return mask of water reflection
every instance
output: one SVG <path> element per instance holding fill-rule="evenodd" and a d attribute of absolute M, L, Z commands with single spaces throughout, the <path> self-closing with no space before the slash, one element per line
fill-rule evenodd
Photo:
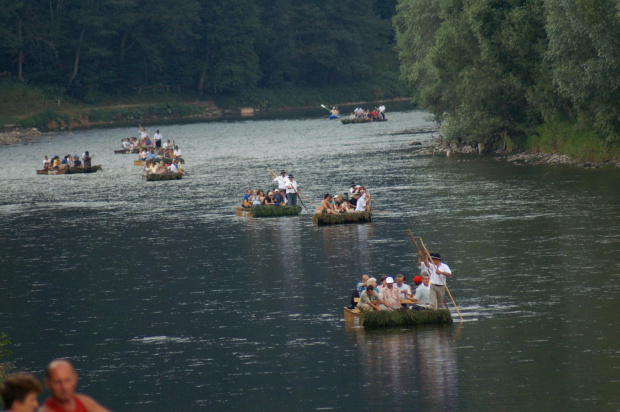
<path fill-rule="evenodd" d="M 417 327 L 411 330 L 390 330 L 368 331 L 347 323 L 346 328 L 348 341 L 357 345 L 363 387 L 376 388 L 383 392 L 389 392 L 395 407 L 403 408 L 439 411 L 453 411 L 459 409 L 458 366 L 454 333 L 456 326 L 445 326 L 437 325 Z M 376 401 L 375 391 L 362 391 L 363 404 L 373 405 Z"/>

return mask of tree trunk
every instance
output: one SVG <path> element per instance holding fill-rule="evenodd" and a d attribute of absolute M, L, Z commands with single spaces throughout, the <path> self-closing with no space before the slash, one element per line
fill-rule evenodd
<path fill-rule="evenodd" d="M 74 67 L 73 72 L 69 80 L 69 82 L 66 89 L 70 88 L 78 73 L 80 57 L 81 52 L 81 48 L 85 32 L 86 26 L 84 25 L 79 38 L 78 42 L 78 46 L 75 58 Z"/>
<path fill-rule="evenodd" d="M 202 96 L 204 93 L 204 83 L 206 79 L 206 75 L 208 67 L 208 63 L 205 62 L 201 75 L 198 88 L 200 96 Z"/>
<path fill-rule="evenodd" d="M 23 62 L 24 58 L 23 47 L 22 23 L 22 22 L 21 18 L 18 23 L 19 48 L 18 63 L 18 79 L 23 82 Z"/>

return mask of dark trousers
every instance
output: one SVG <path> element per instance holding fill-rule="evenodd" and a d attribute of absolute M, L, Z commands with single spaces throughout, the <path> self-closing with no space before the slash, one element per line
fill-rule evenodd
<path fill-rule="evenodd" d="M 286 195 L 288 203 L 288 206 L 292 206 L 297 204 L 297 194 L 295 193 L 287 193 Z"/>
<path fill-rule="evenodd" d="M 156 140 L 155 143 L 156 148 L 161 148 L 161 140 Z"/>

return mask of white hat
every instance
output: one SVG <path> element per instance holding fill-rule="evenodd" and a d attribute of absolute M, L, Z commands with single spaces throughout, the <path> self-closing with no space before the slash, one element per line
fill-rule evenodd
<path fill-rule="evenodd" d="M 387 277 L 385 280 L 387 284 L 393 284 L 394 282 L 393 278 L 391 277 Z"/>

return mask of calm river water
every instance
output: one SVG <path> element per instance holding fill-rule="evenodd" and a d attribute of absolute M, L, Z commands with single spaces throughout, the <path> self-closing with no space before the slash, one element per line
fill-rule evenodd
<path fill-rule="evenodd" d="M 137 129 L 88 130 L 0 148 L 0 232 L 0 331 L 9 335 L 15 369 L 33 372 L 42 379 L 44 366 L 55 357 L 72 359 L 81 375 L 79 388 L 115 411 L 181 411 L 199 409 L 271 410 L 356 409 L 456 411 L 460 410 L 618 410 L 620 406 L 620 172 L 616 170 L 584 170 L 561 166 L 519 166 L 491 159 L 417 157 L 408 142 L 430 140 L 430 135 L 389 135 L 396 131 L 430 125 L 423 112 L 390 112 L 390 122 L 349 126 L 325 119 L 255 120 L 161 126 L 162 134 L 182 147 L 189 177 L 172 182 L 145 182 L 130 155 L 113 155 L 121 137 L 137 134 Z M 448 284 L 465 320 L 450 326 L 368 332 L 344 327 L 343 310 L 361 274 L 415 276 L 415 254 L 407 229 L 422 237 L 431 250 L 440 252 L 455 274 Z M 293 172 L 303 192 L 318 204 L 324 192 L 345 192 L 353 180 L 369 188 L 377 214 L 372 224 L 316 228 L 308 215 L 264 220 L 234 217 L 234 210 L 247 188 L 272 188 L 268 168 Z M 90 175 L 36 176 L 44 155 L 80 154 L 88 149 L 104 170 Z"/>

